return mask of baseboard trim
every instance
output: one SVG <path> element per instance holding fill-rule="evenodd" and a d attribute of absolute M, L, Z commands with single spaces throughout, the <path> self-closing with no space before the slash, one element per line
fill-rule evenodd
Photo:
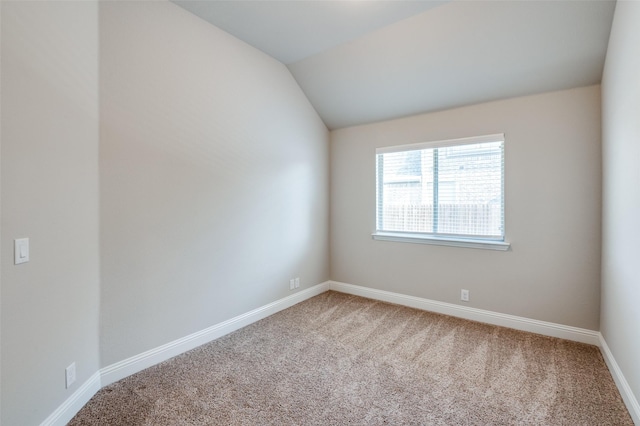
<path fill-rule="evenodd" d="M 599 346 L 599 333 L 595 331 L 527 318 L 464 306 L 396 293 L 334 281 L 329 281 L 329 288 L 332 290 L 419 309 L 466 319 L 515 329 Z"/>
<path fill-rule="evenodd" d="M 640 425 L 640 406 L 601 333 L 590 330 L 468 307 L 381 290 L 334 281 L 327 281 L 202 330 L 106 367 L 94 374 L 44 421 L 40 426 L 65 426 L 101 387 L 105 386 L 237 330 L 310 298 L 325 292 L 331 290 L 466 319 L 599 346 L 616 384 L 635 424 Z"/>
<path fill-rule="evenodd" d="M 294 305 L 329 290 L 329 281 L 295 293 L 291 295 L 220 323 L 155 348 L 100 369 L 100 374 L 102 386 L 106 386 L 119 380 L 157 364 L 201 345 L 207 343 Z"/>
<path fill-rule="evenodd" d="M 75 415 L 101 388 L 100 373 L 96 372 L 61 405 L 41 423 L 41 426 L 65 426 Z"/>
<path fill-rule="evenodd" d="M 640 426 L 640 405 L 622 372 L 604 338 L 601 333 L 598 333 L 599 337 L 599 345 L 605 361 L 614 380 L 620 392 L 624 402 L 635 424 Z"/>

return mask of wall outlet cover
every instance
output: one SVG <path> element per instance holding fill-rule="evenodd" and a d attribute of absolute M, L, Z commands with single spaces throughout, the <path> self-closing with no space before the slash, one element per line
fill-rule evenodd
<path fill-rule="evenodd" d="M 68 366 L 65 370 L 65 387 L 68 388 L 75 382 L 76 378 L 76 366 L 74 361 L 72 364 Z"/>

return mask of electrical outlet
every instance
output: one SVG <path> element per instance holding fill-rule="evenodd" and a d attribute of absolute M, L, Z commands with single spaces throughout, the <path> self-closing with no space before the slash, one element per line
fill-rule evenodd
<path fill-rule="evenodd" d="M 66 388 L 68 388 L 75 382 L 76 378 L 76 366 L 74 361 L 72 364 L 68 366 L 65 370 L 65 382 Z"/>
<path fill-rule="evenodd" d="M 461 294 L 460 299 L 463 301 L 468 302 L 469 300 L 469 290 L 463 289 L 461 289 Z"/>
<path fill-rule="evenodd" d="M 290 290 L 293 290 L 295 287 L 295 279 L 290 279 Z"/>
<path fill-rule="evenodd" d="M 300 284 L 300 279 L 301 278 L 297 277 L 295 279 L 295 288 L 299 288 Z"/>

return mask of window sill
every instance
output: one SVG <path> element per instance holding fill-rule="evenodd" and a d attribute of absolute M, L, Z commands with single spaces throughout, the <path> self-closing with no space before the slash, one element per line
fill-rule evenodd
<path fill-rule="evenodd" d="M 510 247 L 510 243 L 499 241 L 484 240 L 464 239 L 456 239 L 407 233 L 377 232 L 372 234 L 373 240 L 411 243 L 450 246 L 469 248 L 494 250 L 501 251 L 507 251 Z"/>

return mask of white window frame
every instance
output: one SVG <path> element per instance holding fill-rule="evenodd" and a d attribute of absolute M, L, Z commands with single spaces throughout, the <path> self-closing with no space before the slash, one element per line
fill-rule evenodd
<path fill-rule="evenodd" d="M 376 188 L 375 217 L 376 229 L 371 236 L 375 240 L 449 246 L 505 251 L 510 249 L 510 243 L 505 241 L 506 233 L 503 228 L 503 239 L 476 238 L 469 238 L 450 235 L 443 236 L 435 234 L 403 232 L 393 232 L 378 230 L 378 194 L 379 188 Z M 489 135 L 430 142 L 376 148 L 376 166 L 378 155 L 389 153 L 447 147 L 490 142 L 505 142 L 504 134 Z M 505 196 L 504 191 L 504 176 L 505 160 L 503 151 L 502 192 L 503 226 L 506 221 L 504 217 Z M 378 169 L 375 173 L 377 183 L 378 177 Z"/>

